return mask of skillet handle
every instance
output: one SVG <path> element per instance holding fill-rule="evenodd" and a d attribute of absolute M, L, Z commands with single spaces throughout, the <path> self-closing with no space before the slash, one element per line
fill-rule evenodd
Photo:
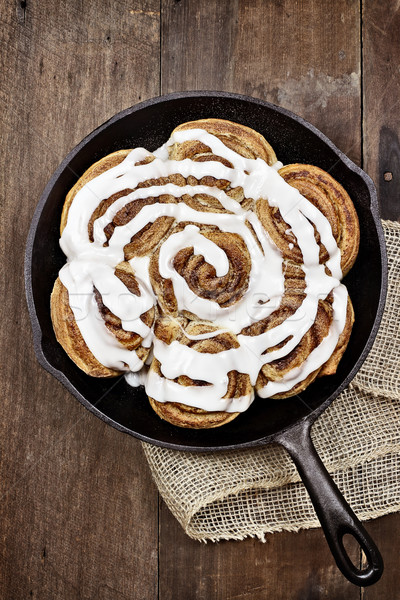
<path fill-rule="evenodd" d="M 310 496 L 333 556 L 340 570 L 347 579 L 354 584 L 361 586 L 367 586 L 379 581 L 383 571 L 383 562 L 379 551 L 371 538 L 347 503 L 329 474 L 318 455 L 311 440 L 310 433 L 311 424 L 310 420 L 304 420 L 294 427 L 280 434 L 276 439 L 287 450 L 294 462 Z M 353 536 L 361 547 L 367 557 L 367 567 L 362 570 L 357 568 L 350 559 L 343 545 L 343 537 L 346 533 Z"/>

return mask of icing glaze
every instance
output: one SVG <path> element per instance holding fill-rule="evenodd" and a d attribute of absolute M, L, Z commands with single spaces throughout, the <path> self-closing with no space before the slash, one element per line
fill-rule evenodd
<path fill-rule="evenodd" d="M 333 294 L 333 318 L 328 334 L 299 367 L 293 369 L 278 381 L 271 381 L 257 393 L 264 398 L 289 390 L 326 362 L 334 350 L 346 322 L 347 290 L 341 283 L 340 252 L 327 219 L 320 211 L 279 175 L 280 162 L 271 167 L 260 159 L 247 159 L 227 147 L 216 137 L 201 128 L 175 132 L 167 142 L 152 154 L 141 147 L 131 151 L 121 163 L 93 179 L 77 192 L 69 209 L 67 223 L 59 242 L 68 260 L 60 272 L 60 279 L 69 292 L 70 305 L 85 342 L 95 357 L 107 367 L 126 372 L 126 381 L 132 385 L 145 385 L 147 394 L 159 402 L 180 402 L 210 411 L 243 412 L 253 400 L 254 393 L 239 398 L 225 398 L 229 370 L 247 373 L 253 386 L 263 365 L 286 355 L 294 349 L 315 321 L 319 300 Z M 161 244 L 158 264 L 161 277 L 171 279 L 179 311 L 188 311 L 217 326 L 214 332 L 185 336 L 192 341 L 211 338 L 226 330 L 235 334 L 239 346 L 216 354 L 200 352 L 175 340 L 167 346 L 139 317 L 158 303 L 149 276 L 149 256 L 135 257 L 129 261 L 139 287 L 139 295 L 132 294 L 114 273 L 115 267 L 124 260 L 124 247 L 138 231 L 161 216 L 173 217 L 176 222 L 192 222 L 179 231 L 171 233 Z M 199 179 L 209 176 L 230 181 L 231 188 L 242 187 L 246 198 L 267 199 L 270 206 L 278 208 L 302 254 L 306 286 L 304 299 L 296 312 L 276 327 L 255 336 L 243 335 L 243 329 L 273 313 L 280 305 L 284 291 L 283 258 L 253 210 L 246 210 L 223 190 L 203 185 L 179 186 L 171 183 L 143 188 L 136 188 L 142 182 L 175 174 Z M 229 272 L 229 261 L 224 251 L 201 233 L 201 225 L 215 224 L 220 230 L 240 236 L 246 245 L 251 262 L 247 287 L 239 300 L 231 306 L 222 307 L 216 302 L 197 296 L 174 268 L 173 261 L 178 251 L 190 247 L 215 269 L 217 278 Z M 143 347 L 152 347 L 154 356 L 161 364 L 162 377 L 144 365 L 135 352 L 125 349 L 106 328 L 94 297 L 94 287 L 101 295 L 103 304 L 121 320 L 122 328 L 141 335 Z M 208 146 L 214 154 L 225 158 L 233 167 L 228 167 L 216 161 L 196 162 L 190 160 L 174 161 L 169 159 L 168 149 L 174 144 L 196 139 Z M 104 229 L 127 204 L 148 197 L 156 198 L 155 204 L 144 206 L 128 224 L 115 227 L 107 245 Z M 216 199 L 227 212 L 198 211 L 179 200 L 184 195 L 206 194 Z M 133 191 L 117 199 L 93 224 L 93 241 L 89 239 L 88 224 L 93 212 L 101 201 L 127 188 Z M 326 262 L 330 275 L 319 261 L 319 246 L 315 239 L 314 227 L 330 256 Z M 206 386 L 182 386 L 172 380 L 181 375 L 208 382 Z M 169 204 L 156 201 L 164 193 L 173 196 L 177 201 Z M 136 165 L 150 156 L 154 159 L 146 164 Z M 278 350 L 265 351 L 279 344 Z"/>

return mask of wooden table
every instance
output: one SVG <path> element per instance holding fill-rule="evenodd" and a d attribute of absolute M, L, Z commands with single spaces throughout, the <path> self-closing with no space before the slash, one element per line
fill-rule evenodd
<path fill-rule="evenodd" d="M 67 152 L 91 130 L 122 109 L 160 93 L 189 89 L 216 89 L 249 94 L 289 108 L 314 123 L 377 182 L 383 218 L 400 218 L 400 41 L 399 1 L 345 0 L 281 1 L 221 0 L 60 0 L 1 0 L 1 122 L 3 159 L 0 177 L 3 211 L 0 238 L 3 258 L 1 302 L 3 391 L 1 405 L 0 599 L 8 600 L 37 599 L 159 600 L 364 599 L 398 599 L 400 514 L 388 516 L 366 524 L 384 555 L 386 570 L 377 586 L 363 590 L 347 582 L 337 570 L 320 530 L 268 535 L 265 545 L 255 540 L 202 545 L 187 538 L 158 495 L 138 441 L 111 428 L 90 414 L 55 380 L 40 368 L 34 355 L 24 293 L 23 274 L 24 245 L 33 211 L 47 180 Z"/>

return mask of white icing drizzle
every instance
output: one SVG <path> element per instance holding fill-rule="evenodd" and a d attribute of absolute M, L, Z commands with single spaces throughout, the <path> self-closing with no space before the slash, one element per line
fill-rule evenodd
<path fill-rule="evenodd" d="M 281 162 L 269 167 L 262 159 L 247 159 L 228 148 L 216 137 L 201 129 L 174 132 L 168 142 L 153 153 L 154 160 L 144 165 L 134 165 L 151 154 L 143 148 L 135 149 L 118 165 L 101 174 L 80 189 L 69 208 L 68 219 L 59 244 L 67 257 L 67 264 L 60 270 L 60 279 L 69 292 L 70 305 L 85 342 L 95 357 L 105 366 L 127 372 L 126 379 L 130 385 L 145 385 L 147 394 L 160 402 L 180 402 L 210 411 L 243 412 L 254 399 L 254 392 L 238 398 L 225 398 L 229 372 L 234 370 L 248 375 L 253 386 L 263 365 L 286 355 L 295 348 L 315 321 L 319 300 L 333 292 L 333 318 L 328 334 L 300 367 L 293 369 L 278 381 L 269 382 L 258 394 L 267 397 L 287 391 L 325 363 L 334 351 L 346 320 L 347 290 L 341 283 L 340 253 L 329 222 L 323 214 L 278 174 Z M 217 278 L 229 272 L 229 261 L 223 250 L 202 234 L 198 225 L 188 225 L 181 231 L 170 234 L 160 247 L 159 270 L 162 277 L 171 279 L 179 310 L 187 310 L 216 325 L 216 330 L 205 334 L 185 335 L 189 340 L 205 340 L 228 330 L 236 335 L 239 346 L 216 354 L 201 352 L 175 341 L 168 345 L 155 337 L 152 328 L 144 324 L 140 317 L 158 303 L 149 278 L 149 256 L 133 258 L 129 261 L 139 286 L 140 295 L 131 294 L 114 273 L 115 267 L 124 260 L 124 247 L 138 231 L 161 216 L 169 216 L 180 222 L 217 225 L 221 231 L 238 234 L 247 246 L 251 262 L 248 284 L 240 300 L 230 307 L 220 307 L 216 302 L 197 296 L 173 267 L 173 260 L 179 250 L 190 247 L 215 268 Z M 268 316 L 279 307 L 284 291 L 283 263 L 281 254 L 253 212 L 244 210 L 238 202 L 216 187 L 167 184 L 137 189 L 139 183 L 173 174 L 192 175 L 199 180 L 205 176 L 228 180 L 232 188 L 242 186 L 246 198 L 267 199 L 270 205 L 278 208 L 302 254 L 306 285 L 305 298 L 295 313 L 279 325 L 257 336 L 246 336 L 240 333 L 242 329 Z M 145 205 L 127 225 L 115 227 L 107 247 L 104 229 L 127 204 L 148 197 L 156 198 L 166 193 L 178 199 L 185 195 L 207 194 L 218 200 L 227 213 L 197 211 L 182 202 Z M 163 377 L 145 366 L 135 353 L 124 348 L 107 329 L 98 309 L 93 292 L 94 286 L 98 290 L 106 307 L 120 319 L 125 330 L 135 332 L 143 338 L 142 345 L 153 350 L 154 356 L 160 363 Z M 189 140 L 198 140 L 211 148 L 213 153 L 228 160 L 232 168 L 215 161 L 201 162 L 168 160 L 168 147 Z M 89 239 L 88 224 L 92 214 L 102 200 L 124 189 L 135 190 L 111 204 L 104 214 L 93 223 L 93 242 Z M 329 255 L 327 263 L 331 276 L 319 262 L 319 248 L 314 235 L 314 225 Z M 171 380 L 181 375 L 208 382 L 206 386 L 182 386 Z M 286 341 L 282 347 L 263 354 L 267 349 Z M 259 243 L 255 239 L 246 223 L 250 223 Z"/>
<path fill-rule="evenodd" d="M 146 384 L 149 368 L 144 364 L 143 368 L 138 371 L 134 372 L 130 371 L 125 374 L 125 379 L 128 384 L 132 387 L 138 387 Z"/>
<path fill-rule="evenodd" d="M 254 398 L 253 390 L 249 395 L 232 398 L 223 398 L 226 392 L 228 381 L 227 377 L 220 381 L 215 385 L 197 387 L 195 386 L 188 387 L 182 386 L 175 382 L 171 381 L 159 376 L 155 371 L 150 370 L 145 385 L 146 391 L 149 396 L 156 399 L 162 398 L 161 402 L 178 402 L 188 405 L 188 398 L 191 405 L 204 410 L 210 411 L 210 399 L 209 392 L 211 392 L 212 400 L 212 411 L 239 412 L 244 412 L 250 405 Z"/>

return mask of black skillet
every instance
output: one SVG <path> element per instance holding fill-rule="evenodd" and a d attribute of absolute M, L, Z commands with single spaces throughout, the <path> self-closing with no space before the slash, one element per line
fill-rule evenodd
<path fill-rule="evenodd" d="M 333 555 L 342 573 L 354 584 L 364 586 L 376 582 L 382 574 L 383 564 L 378 549 L 337 488 L 317 455 L 310 438 L 310 428 L 315 420 L 350 382 L 366 357 L 376 335 L 383 311 L 387 285 L 387 267 L 384 239 L 379 217 L 375 188 L 370 178 L 341 152 L 317 129 L 289 111 L 250 97 L 218 92 L 183 92 L 149 100 L 119 113 L 86 137 L 65 159 L 49 181 L 34 215 L 27 243 L 25 271 L 27 296 L 36 354 L 41 365 L 61 381 L 82 404 L 96 415 L 119 430 L 156 445 L 186 451 L 215 451 L 245 448 L 276 442 L 284 446 L 291 456 L 310 495 Z M 355 265 L 345 280 L 354 305 L 356 318 L 350 342 L 336 374 L 316 381 L 298 397 L 278 401 L 257 399 L 246 413 L 217 430 L 200 431 L 177 428 L 159 419 L 150 407 L 143 388 L 130 388 L 121 377 L 115 380 L 89 378 L 75 366 L 56 341 L 50 319 L 49 300 L 52 286 L 65 259 L 58 245 L 60 215 L 66 193 L 90 164 L 114 150 L 142 146 L 152 151 L 166 141 L 174 127 L 183 122 L 206 117 L 224 118 L 247 125 L 262 133 L 272 145 L 283 164 L 298 162 L 314 164 L 330 172 L 347 190 L 354 202 L 359 216 L 361 231 L 360 251 Z M 368 566 L 363 570 L 354 567 L 343 545 L 344 534 L 353 535 L 366 554 Z"/>

